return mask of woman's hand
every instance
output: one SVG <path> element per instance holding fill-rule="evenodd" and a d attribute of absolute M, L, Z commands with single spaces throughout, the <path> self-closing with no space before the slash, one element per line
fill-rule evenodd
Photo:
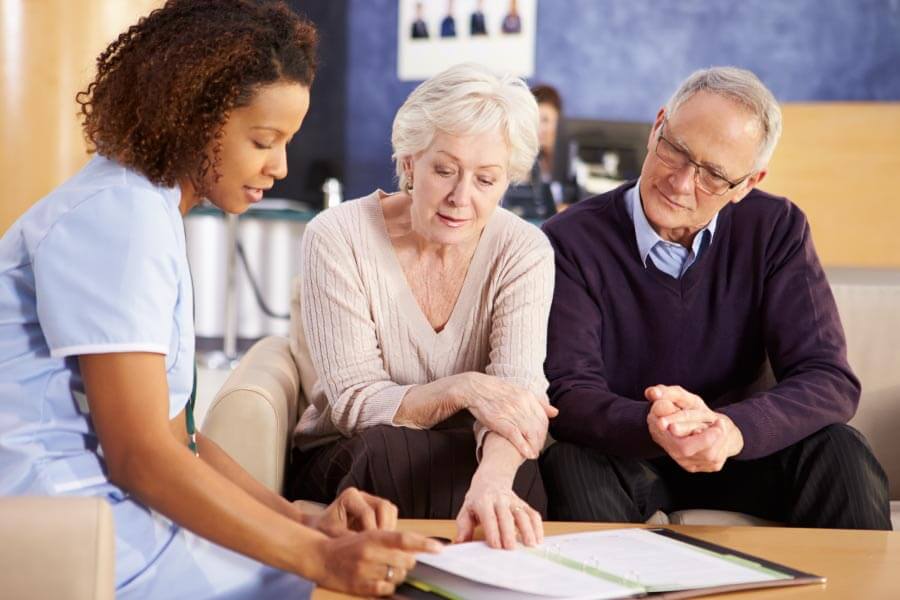
<path fill-rule="evenodd" d="M 385 596 L 393 594 L 397 585 L 405 580 L 407 574 L 415 565 L 414 553 L 424 552 L 437 553 L 442 549 L 440 543 L 417 533 L 389 531 L 366 531 L 320 541 L 317 572 L 307 575 L 321 586 L 337 591 L 366 596 Z"/>
<path fill-rule="evenodd" d="M 491 430 L 509 440 L 524 458 L 536 459 L 543 447 L 547 435 L 548 419 L 558 415 L 558 410 L 550 405 L 546 395 L 537 396 L 529 390 L 496 377 L 476 372 L 468 372 L 454 376 L 452 392 L 460 397 L 462 405 L 470 411 L 477 420 Z"/>
<path fill-rule="evenodd" d="M 476 472 L 456 520 L 457 531 L 456 542 L 471 541 L 477 524 L 482 526 L 486 543 L 493 548 L 515 549 L 518 539 L 527 546 L 539 545 L 543 540 L 543 526 L 540 514 L 515 494 L 512 489 L 512 482 L 495 477 L 481 476 Z"/>
<path fill-rule="evenodd" d="M 321 514 L 306 517 L 305 524 L 315 528 L 331 537 L 335 537 L 363 531 L 376 530 L 394 530 L 396 527 L 398 511 L 397 507 L 389 501 L 351 487 L 342 491 L 338 496 Z"/>

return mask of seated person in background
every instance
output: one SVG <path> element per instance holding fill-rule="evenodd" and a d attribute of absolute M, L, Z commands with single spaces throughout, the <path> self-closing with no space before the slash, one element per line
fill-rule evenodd
<path fill-rule="evenodd" d="M 550 183 L 555 180 L 559 180 L 559 174 L 555 160 L 560 156 L 557 152 L 557 145 L 559 125 L 562 114 L 562 100 L 557 90 L 549 85 L 542 84 L 534 86 L 531 90 L 538 103 L 539 115 L 539 152 L 536 164 L 541 182 Z"/>
<path fill-rule="evenodd" d="M 531 185 L 536 188 L 541 188 L 542 193 L 551 195 L 556 210 L 563 210 L 580 199 L 582 192 L 571 170 L 569 151 L 567 143 L 561 133 L 563 103 L 560 94 L 554 87 L 544 84 L 533 86 L 532 91 L 538 103 L 539 111 L 539 141 L 540 147 L 538 157 L 532 172 Z"/>
<path fill-rule="evenodd" d="M 392 141 L 400 191 L 390 194 L 379 191 L 323 212 L 307 226 L 303 237 L 300 275 L 294 296 L 292 348 L 299 362 L 308 354 L 319 378 L 296 428 L 290 492 L 296 498 L 327 502 L 351 485 L 395 501 L 402 518 L 457 518 L 458 540 L 468 540 L 479 522 L 491 547 L 514 547 L 517 535 L 526 545 L 541 542 L 546 499 L 535 460 L 544 444 L 549 418 L 556 414 L 547 399 L 543 365 L 554 274 L 552 249 L 540 230 L 497 206 L 510 182 L 526 179 L 537 153 L 538 106 L 522 80 L 497 76 L 479 65 L 463 64 L 445 71 L 420 85 L 399 109 L 393 124 Z"/>
<path fill-rule="evenodd" d="M 549 328 L 547 371 L 552 402 L 560 411 L 550 431 L 557 441 L 541 459 L 552 518 L 564 520 L 640 522 L 658 511 L 704 508 L 738 511 L 799 526 L 890 530 L 887 478 L 863 437 L 846 423 L 856 411 L 861 386 L 847 363 L 845 339 L 834 300 L 816 253 L 804 213 L 788 200 L 754 189 L 763 177 L 781 131 L 781 111 L 774 97 L 750 71 L 719 66 L 692 74 L 657 114 L 640 179 L 583 202 L 544 224 L 556 251 L 557 278 Z M 768 358 L 777 383 L 768 391 L 748 393 Z"/>

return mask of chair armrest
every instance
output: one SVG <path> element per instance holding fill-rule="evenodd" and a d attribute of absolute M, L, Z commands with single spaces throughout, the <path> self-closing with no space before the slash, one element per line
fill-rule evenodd
<path fill-rule="evenodd" d="M 213 440 L 255 478 L 273 491 L 281 494 L 284 478 L 284 472 L 290 446 L 290 438 L 297 419 L 300 379 L 286 338 L 271 336 L 259 341 L 251 347 L 212 401 L 202 427 L 203 434 Z"/>
<path fill-rule="evenodd" d="M 115 539 L 112 512 L 107 502 L 101 498 L 68 496 L 60 497 L 22 497 L 0 498 L 0 576 L 3 596 L 9 598 L 55 598 L 103 600 L 114 600 L 115 557 Z"/>
<path fill-rule="evenodd" d="M 857 413 L 849 423 L 864 434 L 887 474 L 891 489 L 891 500 L 900 500 L 900 440 L 895 431 L 900 418 L 900 371 L 898 367 L 897 350 L 900 344 L 900 269 L 833 268 L 826 270 L 846 335 L 849 363 L 862 384 L 862 393 Z"/>

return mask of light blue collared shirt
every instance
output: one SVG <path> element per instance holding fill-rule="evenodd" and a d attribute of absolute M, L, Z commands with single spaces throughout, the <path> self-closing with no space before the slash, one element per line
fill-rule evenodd
<path fill-rule="evenodd" d="M 638 181 L 634 186 L 625 192 L 625 199 L 627 211 L 634 224 L 636 238 L 640 258 L 646 268 L 648 256 L 653 259 L 653 264 L 660 270 L 678 280 L 691 267 L 701 254 L 710 244 L 716 228 L 718 213 L 715 214 L 707 226 L 698 232 L 693 241 L 691 250 L 679 244 L 662 239 L 652 227 L 646 217 L 641 201 Z"/>

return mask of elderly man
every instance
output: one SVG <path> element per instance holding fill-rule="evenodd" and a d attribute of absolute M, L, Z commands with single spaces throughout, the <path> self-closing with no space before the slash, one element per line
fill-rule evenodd
<path fill-rule="evenodd" d="M 773 96 L 751 72 L 734 68 L 713 68 L 691 74 L 656 117 L 640 179 L 581 203 L 547 222 L 544 228 L 555 249 L 557 275 L 550 320 L 546 368 L 552 403 L 561 411 L 550 427 L 556 441 L 541 461 L 552 519 L 633 522 L 645 520 L 656 511 L 704 508 L 739 511 L 801 526 L 890 530 L 886 476 L 861 435 L 846 424 L 858 407 L 860 384 L 847 363 L 845 341 L 835 302 L 816 254 L 804 213 L 787 199 L 757 191 L 781 131 L 781 112 Z M 765 392 L 749 392 L 768 359 L 777 383 Z"/>

